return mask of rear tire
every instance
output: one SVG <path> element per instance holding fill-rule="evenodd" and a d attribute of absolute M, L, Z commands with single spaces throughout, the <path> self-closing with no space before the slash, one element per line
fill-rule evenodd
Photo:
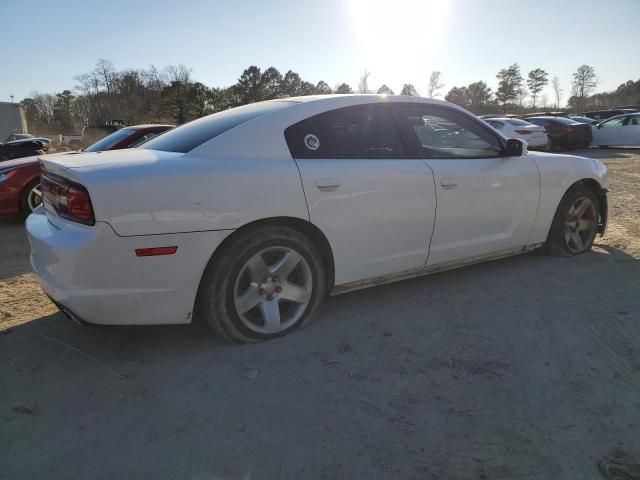
<path fill-rule="evenodd" d="M 209 261 L 202 278 L 196 301 L 196 318 L 205 320 L 219 336 L 232 343 L 249 343 L 267 340 L 285 335 L 307 325 L 324 298 L 326 287 L 326 274 L 321 255 L 315 245 L 306 237 L 293 228 L 276 226 L 265 226 L 250 229 L 240 233 Z"/>
<path fill-rule="evenodd" d="M 26 216 L 32 213 L 34 209 L 40 205 L 42 201 L 42 195 L 40 189 L 40 180 L 39 178 L 30 182 L 23 190 L 20 197 L 20 208 L 22 213 Z"/>
<path fill-rule="evenodd" d="M 591 189 L 583 185 L 579 184 L 570 188 L 564 196 L 559 205 L 553 220 L 546 244 L 548 253 L 554 256 L 575 256 L 590 251 L 597 233 L 600 209 L 598 199 Z"/>

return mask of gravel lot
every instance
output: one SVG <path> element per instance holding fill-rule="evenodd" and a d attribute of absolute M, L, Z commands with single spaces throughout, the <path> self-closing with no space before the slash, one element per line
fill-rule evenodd
<path fill-rule="evenodd" d="M 597 463 L 610 456 L 640 457 L 640 150 L 581 150 L 582 155 L 601 157 L 610 168 L 610 228 L 591 254 L 567 260 L 535 253 L 332 298 L 321 310 L 318 321 L 300 333 L 261 345 L 228 346 L 211 337 L 205 327 L 79 327 L 59 314 L 38 288 L 28 266 L 28 250 L 21 219 L 2 220 L 0 228 L 0 479 L 99 479 L 319 479 L 354 478 L 379 479 L 603 479 Z"/>

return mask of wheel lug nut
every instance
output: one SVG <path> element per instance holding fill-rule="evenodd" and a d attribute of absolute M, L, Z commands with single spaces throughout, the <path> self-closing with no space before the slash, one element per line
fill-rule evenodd
<path fill-rule="evenodd" d="M 275 289 L 275 290 L 277 293 L 281 293 L 282 292 L 282 288 L 281 286 L 277 286 Z"/>
<path fill-rule="evenodd" d="M 260 295 L 264 295 L 265 292 L 264 289 L 260 288 L 258 292 Z"/>

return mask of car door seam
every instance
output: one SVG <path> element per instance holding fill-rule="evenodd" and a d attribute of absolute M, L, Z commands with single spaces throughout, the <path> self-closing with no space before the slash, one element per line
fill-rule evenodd
<path fill-rule="evenodd" d="M 299 175 L 300 181 L 300 185 L 302 190 L 303 196 L 305 200 L 305 204 L 307 212 L 308 217 L 307 218 L 309 222 L 311 222 L 311 218 L 310 213 L 309 206 L 302 176 L 300 168 L 298 164 L 298 160 L 294 158 L 293 157 L 293 161 L 297 169 Z"/>
<path fill-rule="evenodd" d="M 529 245 L 534 231 L 537 224 L 540 208 L 542 196 L 542 177 L 540 169 L 534 157 L 533 163 L 536 168 L 538 175 L 538 203 L 535 217 L 530 230 L 529 236 L 528 236 L 526 245 Z"/>
<path fill-rule="evenodd" d="M 427 266 L 430 255 L 430 251 L 432 240 L 433 240 L 438 212 L 438 191 L 437 191 L 435 175 L 433 168 L 423 159 L 422 161 L 427 167 L 431 172 L 433 185 L 434 196 L 435 200 L 435 205 L 433 219 L 433 223 L 430 237 L 427 246 L 427 256 L 425 260 L 425 266 Z"/>

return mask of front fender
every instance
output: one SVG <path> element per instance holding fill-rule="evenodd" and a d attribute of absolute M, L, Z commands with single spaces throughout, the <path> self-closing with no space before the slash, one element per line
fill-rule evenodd
<path fill-rule="evenodd" d="M 604 192 L 604 221 L 600 226 L 601 234 L 606 226 L 606 190 L 608 186 L 607 168 L 600 160 L 572 155 L 563 155 L 538 152 L 530 152 L 530 156 L 537 166 L 540 173 L 541 183 L 540 201 L 536 220 L 529 243 L 532 244 L 545 242 L 556 211 L 561 200 L 569 188 L 577 182 L 587 180 L 595 182 L 599 190 Z"/>

